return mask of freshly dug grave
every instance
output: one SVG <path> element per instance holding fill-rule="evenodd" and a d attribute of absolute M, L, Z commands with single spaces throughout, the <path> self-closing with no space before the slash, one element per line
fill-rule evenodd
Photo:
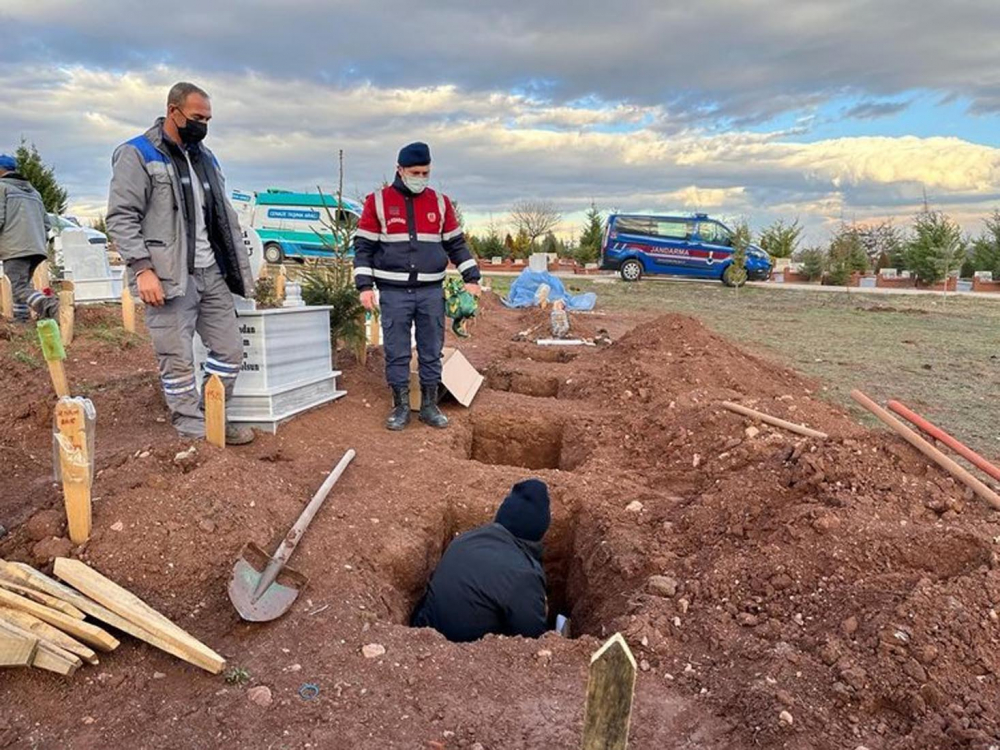
<path fill-rule="evenodd" d="M 640 662 L 632 748 L 989 748 L 998 736 L 996 539 L 1000 532 L 995 516 L 896 438 L 858 426 L 849 416 L 814 397 L 820 385 L 739 349 L 686 317 L 606 316 L 614 345 L 547 362 L 531 344 L 509 342 L 538 313 L 505 311 L 487 301 L 486 314 L 458 346 L 491 379 L 470 410 L 446 406 L 454 425 L 444 432 L 417 425 L 398 435 L 381 429 L 387 402 L 379 355 L 344 372 L 348 398 L 303 416 L 246 448 L 221 451 L 199 443 L 193 460 L 174 460 L 189 445 L 172 437 L 157 390 L 155 362 L 144 338 L 128 349 L 84 334 L 70 351 L 69 376 L 85 386 L 97 405 L 99 426 L 94 537 L 74 554 L 141 596 L 250 674 L 248 685 L 230 684 L 129 641 L 83 678 L 64 683 L 43 675 L 5 672 L 0 687 L 0 747 L 173 747 L 558 748 L 579 746 L 588 656 L 606 634 L 623 631 Z M 405 623 L 444 547 L 454 535 L 490 519 L 510 484 L 530 474 L 545 478 L 552 490 L 553 520 L 546 553 L 552 609 L 571 614 L 574 639 L 488 639 L 461 647 Z M 29 516 L 60 505 L 49 477 L 49 396 L 45 371 L 12 361 L 12 344 L 1 336 L 0 451 L 19 460 L 0 463 L 0 522 L 13 529 L 0 542 L 0 557 L 43 563 L 59 518 Z M 347 447 L 359 453 L 292 560 L 312 581 L 289 615 L 269 625 L 244 625 L 235 615 L 224 593 L 231 566 L 245 540 L 272 547 Z M 733 400 L 829 432 L 826 443 L 797 438 L 721 410 L 720 400 Z M 556 383 L 553 395 L 503 388 L 503 372 Z M 267 686 L 272 701 L 251 702 L 248 687 Z M 320 687 L 320 697 L 306 702 L 297 691 L 306 682 Z M 366 659 L 366 644 L 381 644 L 385 654 Z M 115 312 L 93 312 L 92 329 Z"/>

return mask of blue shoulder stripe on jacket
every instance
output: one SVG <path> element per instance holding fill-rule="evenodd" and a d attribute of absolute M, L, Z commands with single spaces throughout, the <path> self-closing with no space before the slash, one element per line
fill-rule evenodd
<path fill-rule="evenodd" d="M 127 145 L 132 145 L 139 151 L 145 163 L 156 161 L 167 163 L 169 159 L 164 155 L 158 151 L 146 135 L 140 135 L 127 142 Z"/>

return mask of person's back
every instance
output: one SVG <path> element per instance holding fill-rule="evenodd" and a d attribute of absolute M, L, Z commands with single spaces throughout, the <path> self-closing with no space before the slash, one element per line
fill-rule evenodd
<path fill-rule="evenodd" d="M 498 512 L 496 522 L 465 533 L 454 540 L 446 550 L 411 621 L 414 627 L 433 627 L 451 641 L 462 642 L 477 640 L 488 633 L 537 637 L 547 630 L 546 581 L 541 562 L 542 552 L 541 539 L 549 525 L 548 489 L 538 480 L 527 480 L 516 485 Z"/>
<path fill-rule="evenodd" d="M 0 226 L 0 260 L 37 256 L 45 258 L 47 254 L 47 234 L 46 230 L 47 218 L 42 198 L 29 181 L 16 172 L 11 171 L 0 178 L 0 215 L 3 220 Z"/>

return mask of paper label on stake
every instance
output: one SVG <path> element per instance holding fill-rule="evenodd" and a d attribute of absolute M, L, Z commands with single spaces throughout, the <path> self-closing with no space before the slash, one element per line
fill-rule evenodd
<path fill-rule="evenodd" d="M 83 404 L 72 399 L 60 399 L 56 409 L 56 419 L 58 431 L 55 437 L 59 447 L 61 476 L 64 483 L 90 484 L 90 464 L 88 450 L 85 408 Z"/>

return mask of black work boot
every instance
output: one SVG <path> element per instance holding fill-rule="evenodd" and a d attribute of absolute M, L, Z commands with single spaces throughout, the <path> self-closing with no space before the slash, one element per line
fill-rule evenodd
<path fill-rule="evenodd" d="M 432 385 L 425 385 L 421 384 L 421 405 L 418 418 L 422 422 L 436 428 L 444 428 L 448 426 L 449 421 L 445 415 L 441 412 L 437 405 L 438 397 L 438 387 L 436 384 Z"/>
<path fill-rule="evenodd" d="M 388 430 L 399 431 L 404 429 L 410 420 L 409 386 L 392 386 L 393 404 L 393 410 L 387 418 L 385 425 Z"/>

